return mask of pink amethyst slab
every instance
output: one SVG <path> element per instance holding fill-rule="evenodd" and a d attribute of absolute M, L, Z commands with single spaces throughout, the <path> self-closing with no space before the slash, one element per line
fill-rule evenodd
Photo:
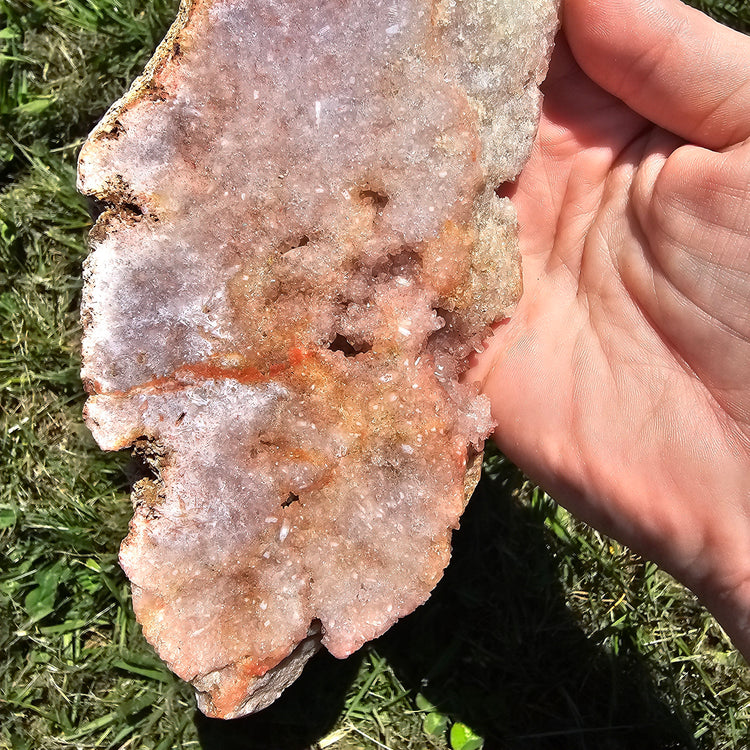
<path fill-rule="evenodd" d="M 103 203 L 84 271 L 82 376 L 90 396 L 84 418 L 104 450 L 134 447 L 154 472 L 133 487 L 135 513 L 119 559 L 132 583 L 135 610 L 147 638 L 175 673 L 194 684 L 202 712 L 233 718 L 259 709 L 276 699 L 321 644 L 338 658 L 350 654 L 426 600 L 450 559 L 450 539 L 477 478 L 483 441 L 492 429 L 488 400 L 458 379 L 492 323 L 511 311 L 521 291 L 515 213 L 494 188 L 517 175 L 528 155 L 539 115 L 540 91 L 556 26 L 556 0 L 319 0 L 195 0 L 183 3 L 178 19 L 141 78 L 95 129 L 80 154 L 79 187 Z"/>

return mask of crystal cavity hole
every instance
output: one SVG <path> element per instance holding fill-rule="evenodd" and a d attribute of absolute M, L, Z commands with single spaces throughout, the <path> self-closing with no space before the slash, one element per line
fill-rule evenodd
<path fill-rule="evenodd" d="M 364 201 L 371 202 L 375 207 L 377 215 L 381 215 L 389 201 L 389 197 L 386 195 L 375 190 L 370 189 L 360 190 L 360 198 Z"/>
<path fill-rule="evenodd" d="M 341 334 L 337 334 L 328 346 L 329 350 L 343 353 L 345 357 L 353 357 L 359 354 L 367 352 L 371 350 L 371 345 L 367 343 L 358 344 L 351 341 Z"/>
<path fill-rule="evenodd" d="M 300 248 L 308 245 L 310 241 L 309 235 L 302 235 L 299 239 L 288 244 L 281 248 L 280 253 L 282 256 L 289 252 Z"/>
<path fill-rule="evenodd" d="M 287 498 L 281 504 L 284 509 L 290 506 L 294 503 L 299 501 L 299 497 L 296 493 L 290 492 Z"/>

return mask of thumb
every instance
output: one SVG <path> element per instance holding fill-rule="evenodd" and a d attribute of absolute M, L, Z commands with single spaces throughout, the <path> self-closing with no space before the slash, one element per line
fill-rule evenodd
<path fill-rule="evenodd" d="M 698 145 L 717 150 L 739 143 L 750 137 L 750 39 L 712 20 L 702 13 L 676 0 L 567 0 L 564 5 L 563 28 L 577 62 L 588 76 L 602 87 L 622 100 L 632 109 L 656 124 Z"/>

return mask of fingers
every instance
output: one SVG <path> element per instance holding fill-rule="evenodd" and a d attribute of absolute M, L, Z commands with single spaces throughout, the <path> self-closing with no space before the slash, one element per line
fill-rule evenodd
<path fill-rule="evenodd" d="M 696 144 L 719 150 L 746 140 L 750 135 L 750 38 L 723 26 L 677 0 L 566 0 L 563 13 L 563 27 L 576 60 L 589 77 L 640 114 L 664 128 Z"/>

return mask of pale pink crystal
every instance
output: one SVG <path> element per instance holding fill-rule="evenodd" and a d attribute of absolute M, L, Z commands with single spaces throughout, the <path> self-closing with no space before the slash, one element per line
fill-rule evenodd
<path fill-rule="evenodd" d="M 509 313 L 520 292 L 514 212 L 493 188 L 516 176 L 528 154 L 538 115 L 539 93 L 555 26 L 555 0 L 327 0 L 196 0 L 184 3 L 178 20 L 142 78 L 99 124 L 80 154 L 79 188 L 106 205 L 91 235 L 92 253 L 85 266 L 83 376 L 89 392 L 86 420 L 104 450 L 135 446 L 157 473 L 134 488 L 135 515 L 120 554 L 144 634 L 176 673 L 196 686 L 202 711 L 230 718 L 264 707 L 292 681 L 321 642 L 336 656 L 346 656 L 426 600 L 450 558 L 450 539 L 476 478 L 477 456 L 492 426 L 487 400 L 456 380 L 491 322 Z"/>

